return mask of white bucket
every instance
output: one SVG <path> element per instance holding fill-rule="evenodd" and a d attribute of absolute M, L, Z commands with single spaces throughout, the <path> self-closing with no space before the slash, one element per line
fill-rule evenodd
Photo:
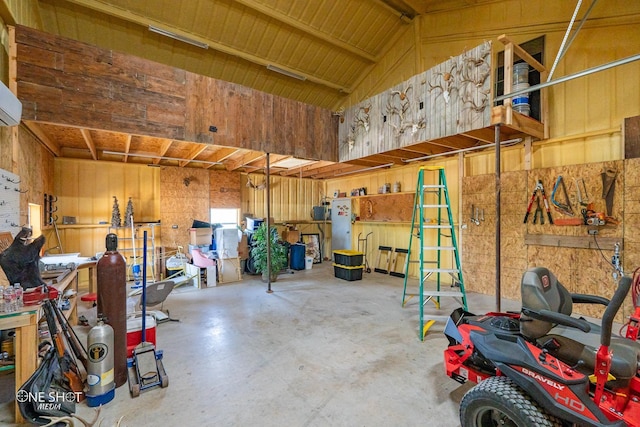
<path fill-rule="evenodd" d="M 521 62 L 513 65 L 513 91 L 525 89 L 529 87 L 529 65 L 525 62 Z M 529 94 L 527 93 L 512 98 L 512 106 L 513 110 L 521 114 L 529 116 L 530 111 L 529 98 Z"/>
<path fill-rule="evenodd" d="M 530 112 L 529 93 L 516 96 L 512 98 L 512 107 L 515 111 L 528 116 Z M 529 87 L 529 83 L 522 83 L 518 84 L 515 84 L 513 88 L 513 92 L 520 90 L 525 89 Z"/>
<path fill-rule="evenodd" d="M 529 85 L 529 65 L 525 62 L 521 62 L 513 65 L 513 85 L 525 84 Z"/>
<path fill-rule="evenodd" d="M 312 265 L 313 265 L 314 258 L 310 256 L 306 256 L 305 259 L 305 269 L 308 270 L 312 269 Z"/>

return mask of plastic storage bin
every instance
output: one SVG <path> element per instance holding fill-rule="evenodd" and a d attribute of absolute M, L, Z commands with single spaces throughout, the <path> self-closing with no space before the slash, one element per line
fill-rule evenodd
<path fill-rule="evenodd" d="M 363 265 L 357 266 L 349 266 L 341 265 L 334 263 L 334 274 L 336 278 L 338 278 L 349 281 L 361 280 L 363 272 L 364 267 Z"/>
<path fill-rule="evenodd" d="M 363 253 L 353 250 L 333 250 L 335 264 L 338 264 L 344 266 L 361 266 L 363 263 Z"/>
<path fill-rule="evenodd" d="M 305 255 L 306 245 L 302 244 L 294 244 L 290 246 L 290 265 L 291 269 L 296 270 L 305 270 Z"/>

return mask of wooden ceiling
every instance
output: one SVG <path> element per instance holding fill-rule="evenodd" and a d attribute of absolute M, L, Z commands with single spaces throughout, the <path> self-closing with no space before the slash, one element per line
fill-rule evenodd
<path fill-rule="evenodd" d="M 411 28 L 411 22 L 416 16 L 495 0 L 327 0 L 300 1 L 284 0 L 193 0 L 178 2 L 174 0 L 36 0 L 36 12 L 39 16 L 40 29 L 50 33 L 137 56 L 197 73 L 332 110 L 336 110 L 389 50 L 400 35 Z M 117 161 L 186 167 L 223 168 L 232 171 L 255 172 L 265 168 L 265 154 L 241 149 L 62 126 L 31 122 L 27 127 L 58 157 Z M 290 168 L 278 168 L 276 163 L 285 156 L 272 155 L 270 160 L 276 174 L 322 179 L 367 168 L 391 164 L 404 164 L 403 160 L 481 144 L 481 139 L 463 136 L 452 146 L 420 144 L 405 150 L 397 150 L 344 164 L 321 161 Z M 151 26 L 195 42 L 198 46 L 150 31 Z M 273 67 L 294 74 L 297 78 L 275 72 Z"/>

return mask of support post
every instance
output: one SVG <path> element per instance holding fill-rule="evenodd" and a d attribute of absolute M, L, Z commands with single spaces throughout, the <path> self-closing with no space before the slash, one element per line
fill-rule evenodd
<path fill-rule="evenodd" d="M 270 226 L 271 228 L 270 218 L 271 214 L 270 197 L 270 153 L 266 152 L 266 203 L 267 205 L 266 210 L 267 216 L 266 220 L 267 242 L 267 280 L 268 286 L 267 293 L 273 293 L 273 290 L 271 288 L 271 233 Z"/>
<path fill-rule="evenodd" d="M 496 176 L 495 180 L 496 194 L 496 236 L 495 240 L 496 248 L 496 258 L 495 262 L 496 266 L 496 311 L 501 312 L 501 265 L 500 261 L 501 255 L 500 237 L 501 229 L 501 205 L 500 201 L 501 195 L 501 184 L 500 179 L 501 177 L 500 136 L 501 131 L 500 124 L 495 125 L 495 160 Z"/>

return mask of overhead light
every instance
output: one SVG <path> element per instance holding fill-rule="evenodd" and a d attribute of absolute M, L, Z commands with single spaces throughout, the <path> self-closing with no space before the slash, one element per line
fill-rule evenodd
<path fill-rule="evenodd" d="M 313 160 L 303 159 L 292 157 L 290 157 L 271 164 L 271 167 L 284 168 L 290 169 L 293 168 L 300 167 L 307 164 L 315 162 Z"/>
<path fill-rule="evenodd" d="M 103 151 L 103 154 L 116 155 L 121 155 L 133 157 L 151 158 L 155 159 L 168 160 L 182 161 L 191 162 L 202 163 L 212 165 L 219 165 L 224 163 L 201 160 L 170 157 L 163 156 L 134 153 L 129 152 L 129 153 L 109 151 Z"/>
<path fill-rule="evenodd" d="M 194 39 L 189 38 L 185 36 L 175 33 L 174 32 L 150 25 L 149 25 L 148 29 L 152 32 L 174 39 L 204 49 L 208 49 L 209 45 Z"/>
<path fill-rule="evenodd" d="M 306 77 L 302 75 L 289 71 L 273 65 L 269 64 L 266 68 L 270 70 L 299 80 L 304 81 L 306 80 Z"/>
<path fill-rule="evenodd" d="M 369 171 L 382 168 L 390 167 L 394 165 L 394 163 L 387 163 L 389 164 L 380 165 L 362 169 L 346 172 L 338 174 L 335 174 L 334 177 L 337 177 L 347 175 Z"/>

